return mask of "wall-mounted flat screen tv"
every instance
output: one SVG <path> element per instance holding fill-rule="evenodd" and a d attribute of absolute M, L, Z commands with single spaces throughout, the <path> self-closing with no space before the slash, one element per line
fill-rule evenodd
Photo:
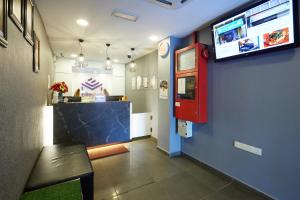
<path fill-rule="evenodd" d="M 234 58 L 257 54 L 283 49 L 295 47 L 298 41 L 298 9 L 297 0 L 264 0 L 254 3 L 254 4 L 243 9 L 240 12 L 233 14 L 226 18 L 219 21 L 212 25 L 213 33 L 213 40 L 215 52 L 215 60 L 218 61 L 226 60 Z"/>

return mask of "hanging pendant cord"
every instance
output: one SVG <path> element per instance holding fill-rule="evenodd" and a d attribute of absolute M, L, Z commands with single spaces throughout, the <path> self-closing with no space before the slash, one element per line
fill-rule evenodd
<path fill-rule="evenodd" d="M 106 58 L 109 58 L 108 53 L 108 52 L 110 45 L 108 42 L 106 45 Z"/>
<path fill-rule="evenodd" d="M 83 49 L 81 41 L 79 44 L 80 46 L 80 53 L 82 54 L 83 53 Z"/>

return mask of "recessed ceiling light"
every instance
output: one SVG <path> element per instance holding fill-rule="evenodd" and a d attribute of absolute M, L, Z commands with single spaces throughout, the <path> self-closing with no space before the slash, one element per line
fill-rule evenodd
<path fill-rule="evenodd" d="M 129 21 L 136 22 L 138 18 L 139 17 L 135 15 L 127 12 L 118 10 L 114 10 L 112 13 L 113 16 L 124 19 Z"/>
<path fill-rule="evenodd" d="M 77 56 L 78 55 L 74 54 L 69 55 L 73 58 L 77 58 Z"/>
<path fill-rule="evenodd" d="M 156 42 L 160 39 L 156 36 L 154 35 L 153 35 L 149 37 L 150 40 Z"/>
<path fill-rule="evenodd" d="M 113 63 L 118 63 L 120 61 L 117 59 L 112 60 L 115 62 Z"/>
<path fill-rule="evenodd" d="M 83 19 L 79 19 L 76 21 L 78 25 L 85 27 L 89 25 L 89 22 L 87 20 Z"/>

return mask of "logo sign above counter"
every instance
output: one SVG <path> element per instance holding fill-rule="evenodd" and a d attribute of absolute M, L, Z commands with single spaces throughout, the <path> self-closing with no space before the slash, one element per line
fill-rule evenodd
<path fill-rule="evenodd" d="M 103 84 L 92 78 L 89 79 L 83 83 L 82 84 L 82 91 L 85 87 L 86 88 L 90 90 L 95 90 L 103 85 Z"/>

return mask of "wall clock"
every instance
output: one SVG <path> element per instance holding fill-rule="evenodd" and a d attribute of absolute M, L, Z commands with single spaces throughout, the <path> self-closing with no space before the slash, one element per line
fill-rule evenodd
<path fill-rule="evenodd" d="M 169 43 L 166 41 L 161 41 L 163 42 L 159 43 L 158 48 L 158 52 L 161 57 L 164 57 L 168 55 L 169 51 Z"/>

